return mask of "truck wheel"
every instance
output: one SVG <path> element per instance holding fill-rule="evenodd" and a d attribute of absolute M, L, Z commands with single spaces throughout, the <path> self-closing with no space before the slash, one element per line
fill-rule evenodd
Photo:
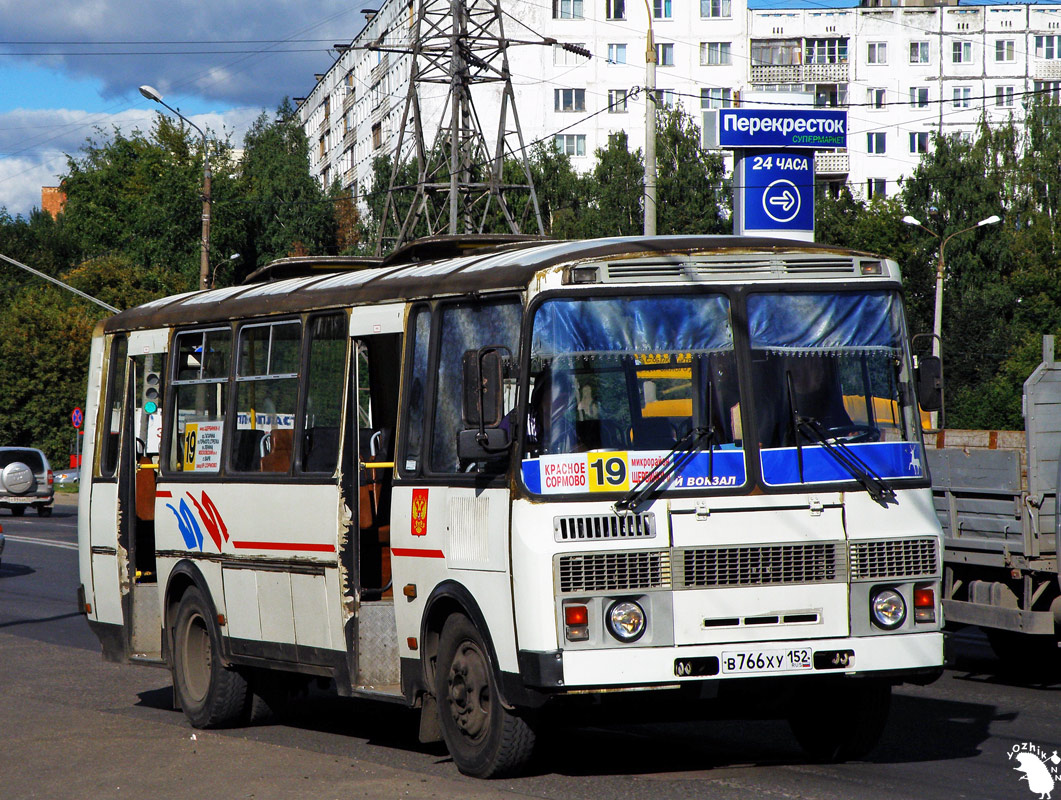
<path fill-rule="evenodd" d="M 220 634 L 200 591 L 193 587 L 187 590 L 180 601 L 173 632 L 173 684 L 176 698 L 192 725 L 197 728 L 210 728 L 231 725 L 241 720 L 247 707 L 248 689 L 246 680 L 235 670 L 224 666 L 221 660 Z"/>
<path fill-rule="evenodd" d="M 816 762 L 835 763 L 864 757 L 877 745 L 886 723 L 890 704 L 891 685 L 887 682 L 864 679 L 828 684 L 824 686 L 810 688 L 792 705 L 789 721 L 793 734 L 806 754 Z"/>
<path fill-rule="evenodd" d="M 26 509 L 24 505 L 17 505 L 11 507 L 12 516 L 19 517 L 24 515 Z"/>
<path fill-rule="evenodd" d="M 516 774 L 526 766 L 532 754 L 535 742 L 535 733 L 526 720 L 503 706 L 497 688 L 497 681 L 483 637 L 468 618 L 462 615 L 455 615 L 447 619 L 440 638 L 438 660 L 435 672 L 436 695 L 443 738 L 456 765 L 462 773 L 481 778 L 498 777 Z"/>

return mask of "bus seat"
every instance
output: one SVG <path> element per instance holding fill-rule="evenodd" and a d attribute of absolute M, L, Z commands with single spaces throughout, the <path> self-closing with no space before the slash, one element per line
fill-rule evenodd
<path fill-rule="evenodd" d="M 303 472 L 334 472 L 337 465 L 339 446 L 339 430 L 337 426 L 320 426 L 309 429 L 306 433 L 303 457 Z"/>
<path fill-rule="evenodd" d="M 293 429 L 273 429 L 262 442 L 263 446 L 268 442 L 269 450 L 262 455 L 260 467 L 262 472 L 287 472 L 291 466 L 293 447 Z"/>
<path fill-rule="evenodd" d="M 633 425 L 633 448 L 641 450 L 669 450 L 675 446 L 675 435 L 674 430 L 667 418 L 658 417 L 643 418 Z"/>
<path fill-rule="evenodd" d="M 236 431 L 232 449 L 233 468 L 237 471 L 256 471 L 260 469 L 260 448 L 265 432 L 258 429 L 242 429 Z"/>

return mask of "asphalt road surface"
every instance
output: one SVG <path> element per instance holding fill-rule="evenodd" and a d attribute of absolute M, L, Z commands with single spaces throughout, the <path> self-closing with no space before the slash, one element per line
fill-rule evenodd
<path fill-rule="evenodd" d="M 0 570 L 0 799 L 95 800 L 99 798 L 463 798 L 547 798 L 559 800 L 628 800 L 792 798 L 876 800 L 1039 797 L 1017 771 L 1012 749 L 1028 742 L 1049 755 L 1061 749 L 1061 677 L 1032 679 L 1006 670 L 974 628 L 948 637 L 949 668 L 931 687 L 898 687 L 884 740 L 866 760 L 839 765 L 817 766 L 805 760 L 784 722 L 719 720 L 647 725 L 585 723 L 574 718 L 547 734 L 533 774 L 520 779 L 486 782 L 461 777 L 441 746 L 417 743 L 417 714 L 395 706 L 338 698 L 317 690 L 282 718 L 251 729 L 197 732 L 172 707 L 169 674 L 165 670 L 103 663 L 97 642 L 76 610 L 76 507 L 64 496 L 51 518 L 0 516 L 8 541 Z M 1052 795 L 1061 799 L 1061 781 Z"/>

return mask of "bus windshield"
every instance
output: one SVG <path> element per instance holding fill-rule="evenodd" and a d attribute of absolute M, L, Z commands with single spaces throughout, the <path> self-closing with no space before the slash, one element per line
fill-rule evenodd
<path fill-rule="evenodd" d="M 530 397 L 523 449 L 523 475 L 529 490 L 548 494 L 627 490 L 646 477 L 690 430 L 712 430 L 704 452 L 696 455 L 676 479 L 674 487 L 744 484 L 744 456 L 740 447 L 739 396 L 729 300 L 718 294 L 688 296 L 666 295 L 623 297 L 554 299 L 544 302 L 535 312 L 530 355 Z"/>
<path fill-rule="evenodd" d="M 747 299 L 755 412 L 763 482 L 770 485 L 847 481 L 852 477 L 834 448 L 853 455 L 873 474 L 886 478 L 921 477 L 922 456 L 916 406 L 899 298 L 893 291 L 863 293 L 788 293 L 754 294 Z"/>

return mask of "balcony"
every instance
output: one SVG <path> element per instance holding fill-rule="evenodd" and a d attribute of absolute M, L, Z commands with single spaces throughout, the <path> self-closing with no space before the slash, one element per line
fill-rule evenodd
<path fill-rule="evenodd" d="M 1034 59 L 1034 80 L 1056 80 L 1061 79 L 1061 59 L 1041 59 Z"/>
<path fill-rule="evenodd" d="M 816 175 L 832 175 L 847 174 L 849 171 L 849 153 L 845 151 L 832 152 L 826 151 L 818 151 L 815 155 L 815 171 Z"/>
<path fill-rule="evenodd" d="M 849 65 L 845 63 L 832 63 L 828 64 L 770 65 L 751 65 L 751 83 L 756 84 L 771 84 L 832 83 L 848 83 Z"/>

